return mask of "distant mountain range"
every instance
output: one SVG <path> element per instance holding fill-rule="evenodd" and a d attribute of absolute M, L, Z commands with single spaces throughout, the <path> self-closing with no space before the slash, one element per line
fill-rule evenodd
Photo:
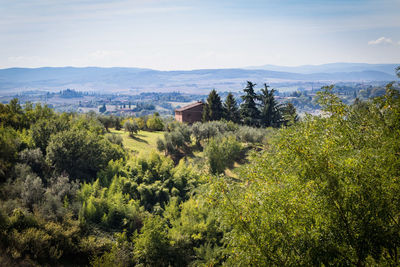
<path fill-rule="evenodd" d="M 72 67 L 15 68 L 0 69 L 0 94 L 33 90 L 41 90 L 56 91 L 68 88 L 79 90 L 105 92 L 138 93 L 146 91 L 157 91 L 161 92 L 176 91 L 195 93 L 205 93 L 214 88 L 221 91 L 237 91 L 242 89 L 248 79 L 259 84 L 268 83 L 276 87 L 287 87 L 310 83 L 323 83 L 354 82 L 392 81 L 396 79 L 395 70 L 396 64 L 369 64 L 347 63 L 334 63 L 324 65 L 289 67 L 269 65 L 239 69 L 205 69 L 185 71 L 161 71 L 149 69 L 133 68 L 121 68 L 117 67 L 111 68 L 89 67 L 80 68 Z"/>
<path fill-rule="evenodd" d="M 378 64 L 356 63 L 329 63 L 331 64 L 315 65 L 289 66 L 265 65 L 259 66 L 247 67 L 244 69 L 257 69 L 278 71 L 300 73 L 304 74 L 319 73 L 325 73 L 348 72 L 352 72 L 375 71 L 384 72 L 390 75 L 393 75 L 395 71 L 395 68 L 399 66 L 400 64 Z"/>

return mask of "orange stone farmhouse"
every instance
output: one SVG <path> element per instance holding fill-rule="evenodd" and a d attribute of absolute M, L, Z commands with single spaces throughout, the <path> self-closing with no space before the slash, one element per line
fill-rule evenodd
<path fill-rule="evenodd" d="M 195 122 L 203 120 L 202 119 L 202 115 L 204 103 L 199 101 L 183 107 L 175 110 L 175 120 L 177 121 L 191 124 Z"/>

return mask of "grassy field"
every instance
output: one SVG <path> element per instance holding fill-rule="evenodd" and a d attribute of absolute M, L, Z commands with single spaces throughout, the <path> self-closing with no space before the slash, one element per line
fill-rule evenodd
<path fill-rule="evenodd" d="M 160 131 L 159 132 L 139 131 L 134 137 L 130 137 L 128 132 L 121 130 L 110 129 L 111 133 L 120 135 L 123 140 L 124 149 L 125 148 L 132 153 L 145 156 L 153 151 L 157 151 L 157 146 L 156 144 L 157 138 L 163 138 L 164 132 Z M 190 162 L 195 163 L 193 162 L 200 163 L 201 166 L 205 163 L 204 155 L 204 151 L 194 151 L 188 158 Z M 241 163 L 235 162 L 233 166 L 225 170 L 225 175 L 234 178 L 238 178 L 238 176 L 235 172 L 235 170 L 243 165 Z"/>
<path fill-rule="evenodd" d="M 132 152 L 140 154 L 148 154 L 153 150 L 157 151 L 157 147 L 156 144 L 157 138 L 163 138 L 164 132 L 157 132 L 139 131 L 133 138 L 129 136 L 129 133 L 123 130 L 119 130 L 111 129 L 111 133 L 118 134 L 123 138 L 123 144 L 125 148 Z"/>

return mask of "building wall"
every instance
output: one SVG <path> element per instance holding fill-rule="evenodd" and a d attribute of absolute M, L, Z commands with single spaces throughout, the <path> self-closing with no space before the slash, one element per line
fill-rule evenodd
<path fill-rule="evenodd" d="M 175 120 L 181 122 L 183 122 L 182 117 L 182 112 L 175 111 Z"/>
<path fill-rule="evenodd" d="M 202 119 L 203 105 L 199 105 L 187 110 L 180 111 L 176 111 L 175 114 L 175 120 L 182 122 L 189 123 L 191 124 L 192 123 L 203 120 Z"/>

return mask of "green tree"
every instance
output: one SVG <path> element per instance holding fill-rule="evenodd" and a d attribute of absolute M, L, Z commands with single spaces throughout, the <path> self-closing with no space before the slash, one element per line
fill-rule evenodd
<path fill-rule="evenodd" d="M 95 177 L 98 171 L 107 166 L 108 162 L 113 159 L 115 160 L 123 157 L 123 153 L 121 148 L 118 145 L 112 144 L 102 136 L 100 136 L 95 133 L 83 130 L 73 129 L 72 130 L 60 132 L 54 135 L 50 139 L 49 144 L 46 150 L 47 154 L 45 159 L 60 173 L 64 171 L 68 173 L 74 179 L 79 179 L 86 180 Z"/>
<path fill-rule="evenodd" d="M 149 130 L 154 131 L 162 131 L 164 129 L 164 125 L 163 122 L 158 113 L 155 113 L 154 115 L 147 120 L 146 125 Z"/>
<path fill-rule="evenodd" d="M 215 89 L 213 89 L 209 94 L 206 102 L 203 109 L 203 120 L 204 122 L 209 121 L 219 120 L 222 118 L 223 114 L 223 109 L 221 99 Z"/>
<path fill-rule="evenodd" d="M 228 94 L 225 101 L 223 106 L 224 108 L 224 117 L 227 121 L 231 121 L 236 123 L 239 122 L 240 118 L 240 116 L 238 108 L 237 103 L 232 93 L 228 93 Z"/>
<path fill-rule="evenodd" d="M 143 118 L 139 117 L 140 118 L 136 118 L 134 119 L 137 124 L 139 128 L 139 130 L 144 130 L 146 125 L 146 124 Z"/>
<path fill-rule="evenodd" d="M 282 109 L 282 114 L 283 120 L 285 125 L 290 125 L 298 121 L 299 119 L 296 109 L 292 103 L 290 102 L 288 102 Z"/>
<path fill-rule="evenodd" d="M 124 124 L 124 129 L 129 132 L 131 137 L 132 137 L 138 132 L 139 128 L 139 127 L 136 122 L 136 121 L 127 120 Z"/>
<path fill-rule="evenodd" d="M 17 136 L 17 132 L 10 127 L 4 127 L 0 125 L 0 181 L 4 180 L 8 177 L 8 173 L 17 160 L 17 155 L 20 143 L 20 141 Z"/>
<path fill-rule="evenodd" d="M 248 81 L 247 84 L 246 88 L 244 89 L 245 95 L 242 96 L 243 103 L 240 106 L 240 113 L 242 122 L 247 125 L 253 126 L 257 126 L 259 125 L 260 117 L 260 113 L 258 109 L 255 101 L 256 101 L 258 97 L 254 90 L 255 84 L 251 83 L 253 82 Z"/>
<path fill-rule="evenodd" d="M 258 96 L 259 101 L 260 99 L 261 119 L 261 125 L 264 127 L 280 127 L 283 121 L 282 122 L 282 117 L 280 107 L 277 103 L 275 99 L 274 94 L 275 90 L 274 89 L 268 90 L 269 86 L 266 84 L 264 84 L 264 88 L 259 91 L 261 92 Z"/>

